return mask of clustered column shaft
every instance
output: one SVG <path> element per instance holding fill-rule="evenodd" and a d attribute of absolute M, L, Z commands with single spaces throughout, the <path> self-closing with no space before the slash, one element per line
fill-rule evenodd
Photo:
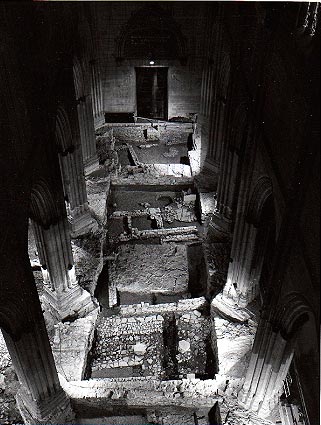
<path fill-rule="evenodd" d="M 101 78 L 99 68 L 96 61 L 94 60 L 90 62 L 91 68 L 91 89 L 92 103 L 94 116 L 95 126 L 102 124 L 104 119 L 103 114 L 103 95 L 101 82 Z"/>
<path fill-rule="evenodd" d="M 77 315 L 80 316 L 92 311 L 95 307 L 89 293 L 81 288 L 77 282 L 71 246 L 69 230 L 69 225 L 66 217 L 62 217 L 57 223 L 51 225 L 47 229 L 33 221 L 33 226 L 44 279 L 44 288 L 43 301 L 49 311 L 56 319 L 61 320 L 69 316 Z"/>
<path fill-rule="evenodd" d="M 287 374 L 293 358 L 293 347 L 292 343 L 284 338 L 279 330 L 273 329 L 272 325 L 266 319 L 262 318 L 257 332 L 252 351 L 250 362 L 244 384 L 239 396 L 246 407 L 258 412 L 260 416 L 264 417 L 268 416 L 278 402 L 278 397 L 282 391 L 283 383 Z"/>
<path fill-rule="evenodd" d="M 72 228 L 72 235 L 76 237 L 89 231 L 98 224 L 95 221 L 91 216 L 88 204 L 86 187 L 83 168 L 82 156 L 80 146 L 78 146 L 71 152 L 65 152 L 59 155 L 60 166 L 64 191 L 68 198 L 70 219 Z"/>
<path fill-rule="evenodd" d="M 81 143 L 82 149 L 83 158 L 85 169 L 85 175 L 89 174 L 98 168 L 99 163 L 96 148 L 96 144 L 94 123 L 92 103 L 90 94 L 79 99 L 77 107 L 79 123 Z"/>

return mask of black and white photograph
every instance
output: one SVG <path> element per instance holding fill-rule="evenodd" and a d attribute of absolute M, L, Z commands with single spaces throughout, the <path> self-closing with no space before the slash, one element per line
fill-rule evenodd
<path fill-rule="evenodd" d="M 320 2 L 287 1 L 212 1 L 4 0 L 0 5 L 0 425 L 320 425 Z"/>

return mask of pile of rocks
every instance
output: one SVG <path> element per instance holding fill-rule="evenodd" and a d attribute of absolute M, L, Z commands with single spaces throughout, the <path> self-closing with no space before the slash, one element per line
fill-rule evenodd
<path fill-rule="evenodd" d="M 202 223 L 205 223 L 207 218 L 211 216 L 214 213 L 216 204 L 215 197 L 216 193 L 214 192 L 200 192 L 199 195 L 199 204 L 201 215 L 201 219 Z"/>
<path fill-rule="evenodd" d="M 250 319 L 247 323 L 238 323 L 232 322 L 225 318 L 217 316 L 213 318 L 213 322 L 218 353 L 219 367 L 219 372 L 221 377 L 230 382 L 229 390 L 232 396 L 233 392 L 233 384 L 235 388 L 235 392 L 237 392 L 239 387 L 241 387 L 244 379 L 250 358 L 252 345 L 254 340 L 257 323 Z"/>
<path fill-rule="evenodd" d="M 180 200 L 176 200 L 175 202 L 167 206 L 162 209 L 162 215 L 165 222 L 171 223 L 174 221 L 184 222 L 189 223 L 196 222 L 197 218 L 195 214 L 195 209 L 194 204 L 190 203 L 185 203 Z"/>

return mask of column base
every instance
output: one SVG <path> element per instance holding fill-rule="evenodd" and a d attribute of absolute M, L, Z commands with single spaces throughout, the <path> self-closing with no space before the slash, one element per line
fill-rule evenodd
<path fill-rule="evenodd" d="M 85 176 L 87 176 L 91 174 L 95 171 L 96 171 L 100 168 L 99 161 L 99 160 L 96 153 L 93 157 L 89 158 L 84 161 L 84 168 Z"/>
<path fill-rule="evenodd" d="M 237 304 L 233 302 L 233 300 L 219 293 L 212 301 L 211 308 L 219 314 L 228 319 L 236 322 L 243 323 L 247 322 L 251 317 L 244 309 L 240 308 Z"/>
<path fill-rule="evenodd" d="M 94 116 L 94 123 L 95 129 L 97 129 L 103 125 L 104 123 L 105 125 L 105 120 L 104 113 L 102 113 L 96 116 Z"/>
<path fill-rule="evenodd" d="M 51 314 L 53 318 L 59 321 L 69 318 L 78 318 L 83 317 L 98 307 L 94 302 L 89 292 L 83 289 L 77 284 L 71 288 L 58 294 L 56 291 L 53 291 L 44 284 L 44 292 L 41 299 L 43 305 L 47 313 Z"/>
<path fill-rule="evenodd" d="M 218 174 L 220 171 L 220 163 L 211 158 L 207 156 L 205 159 L 204 163 L 203 168 L 210 170 L 213 173 Z"/>
<path fill-rule="evenodd" d="M 72 215 L 70 219 L 71 229 L 71 236 L 72 238 L 76 238 L 79 236 L 84 235 L 92 231 L 94 231 L 98 229 L 98 224 L 96 220 L 92 217 L 89 210 L 88 210 L 80 214 L 76 215 Z"/>
<path fill-rule="evenodd" d="M 214 213 L 211 217 L 211 222 L 208 224 L 214 229 L 212 230 L 216 231 L 221 234 L 226 234 L 226 236 L 229 236 L 231 232 L 232 225 L 232 221 L 214 212 Z"/>
<path fill-rule="evenodd" d="M 21 389 L 17 394 L 16 399 L 19 410 L 23 419 L 24 423 L 32 425 L 37 424 L 73 424 L 75 416 L 71 406 L 70 400 L 66 394 L 62 389 L 58 390 L 55 394 L 40 402 L 34 400 Z"/>
<path fill-rule="evenodd" d="M 265 399 L 263 402 L 259 407 L 257 412 L 258 416 L 265 419 L 269 417 L 271 414 L 274 408 L 276 407 L 277 403 L 272 403 L 273 399 L 271 399 L 267 401 Z"/>

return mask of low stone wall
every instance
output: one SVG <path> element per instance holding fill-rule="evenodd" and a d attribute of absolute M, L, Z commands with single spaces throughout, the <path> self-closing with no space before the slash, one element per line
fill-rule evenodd
<path fill-rule="evenodd" d="M 190 299 L 180 300 L 175 303 L 160 304 L 156 305 L 151 305 L 148 303 L 143 303 L 134 305 L 122 306 L 120 308 L 120 315 L 123 316 L 143 315 L 171 313 L 172 312 L 182 312 L 194 310 L 203 308 L 207 302 L 204 297 Z"/>
<path fill-rule="evenodd" d="M 136 186 L 136 188 L 157 187 L 155 188 L 163 187 L 167 187 L 172 189 L 170 190 L 175 190 L 183 188 L 187 188 L 193 185 L 194 181 L 193 177 L 184 177 L 162 176 L 155 176 L 142 173 L 141 174 L 129 175 L 125 176 L 113 177 L 111 185 L 116 188 L 122 187 L 126 188 Z"/>
<path fill-rule="evenodd" d="M 61 384 L 76 406 L 89 408 L 93 406 L 98 407 L 105 408 L 109 406 L 119 406 L 123 405 L 137 407 L 147 408 L 167 406 L 179 406 L 192 408 L 204 406 L 213 406 L 216 401 L 222 401 L 222 397 L 218 393 L 216 380 L 210 380 L 188 379 L 164 381 L 149 377 L 142 378 L 92 379 L 85 381 L 79 381 L 67 382 L 61 377 Z"/>
<path fill-rule="evenodd" d="M 187 143 L 188 138 L 191 133 L 193 133 L 193 123 L 154 123 L 133 123 L 127 124 L 123 123 L 119 124 L 107 124 L 100 129 L 99 132 L 102 136 L 113 128 L 113 135 L 118 142 L 136 142 L 143 143 L 147 141 L 161 140 L 171 144 Z"/>

